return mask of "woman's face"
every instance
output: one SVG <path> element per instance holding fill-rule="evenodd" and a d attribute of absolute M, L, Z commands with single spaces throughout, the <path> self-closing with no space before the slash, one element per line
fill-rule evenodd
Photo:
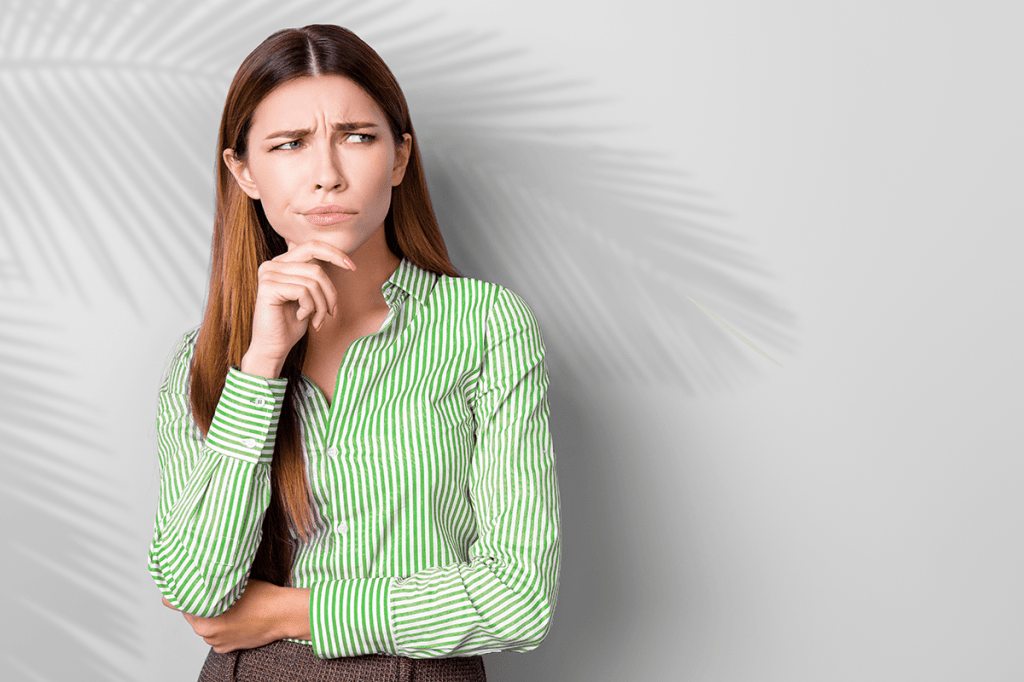
<path fill-rule="evenodd" d="M 411 148 L 411 137 L 408 133 L 397 148 L 383 112 L 364 90 L 346 77 L 330 75 L 299 78 L 282 84 L 265 97 L 255 110 L 248 141 L 248 155 L 244 161 L 237 158 L 232 150 L 225 150 L 224 159 L 241 188 L 249 197 L 259 200 L 272 227 L 291 247 L 309 240 L 324 241 L 351 255 L 377 231 L 381 230 L 390 205 L 392 187 L 401 183 Z"/>

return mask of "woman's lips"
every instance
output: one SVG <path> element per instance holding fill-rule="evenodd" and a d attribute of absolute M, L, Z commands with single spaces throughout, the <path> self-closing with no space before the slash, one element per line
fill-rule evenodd
<path fill-rule="evenodd" d="M 331 205 L 325 206 L 317 207 L 308 211 L 303 214 L 308 221 L 319 226 L 334 224 L 344 221 L 356 215 L 340 206 Z"/>
<path fill-rule="evenodd" d="M 348 213 L 337 213 L 327 212 L 325 213 L 309 213 L 305 214 L 307 221 L 320 226 L 328 225 L 338 223 L 354 217 L 354 214 Z"/>

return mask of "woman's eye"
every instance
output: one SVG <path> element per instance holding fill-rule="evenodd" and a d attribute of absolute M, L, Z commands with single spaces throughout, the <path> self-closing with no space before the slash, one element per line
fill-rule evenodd
<path fill-rule="evenodd" d="M 348 140 L 357 143 L 368 143 L 375 139 L 375 136 L 370 134 L 353 133 L 348 136 Z"/>
<path fill-rule="evenodd" d="M 279 149 L 288 150 L 297 149 L 301 144 L 301 140 L 294 140 L 292 141 L 286 142 L 276 146 L 272 149 Z"/>

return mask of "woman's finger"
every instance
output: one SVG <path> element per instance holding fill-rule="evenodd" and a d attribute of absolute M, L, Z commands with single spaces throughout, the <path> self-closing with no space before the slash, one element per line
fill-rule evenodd
<path fill-rule="evenodd" d="M 279 262 L 307 262 L 314 259 L 332 263 L 340 267 L 354 271 L 356 267 L 354 263 L 343 251 L 329 244 L 318 241 L 307 241 L 272 259 Z"/>
<path fill-rule="evenodd" d="M 315 301 L 311 295 L 308 288 L 300 285 L 285 285 L 292 287 L 294 294 L 288 297 L 292 301 L 297 302 L 299 306 L 296 312 L 296 319 L 302 321 L 313 315 L 316 311 Z"/>
<path fill-rule="evenodd" d="M 281 302 L 295 301 L 300 305 L 295 315 L 299 320 L 315 315 L 315 321 L 309 321 L 316 326 L 323 321 L 331 311 L 324 292 L 316 281 L 278 272 L 269 272 L 263 282 L 263 287 L 266 293 Z"/>
<path fill-rule="evenodd" d="M 260 266 L 259 276 L 261 281 L 272 279 L 276 281 L 299 283 L 309 286 L 311 290 L 318 289 L 326 304 L 325 309 L 329 315 L 334 309 L 337 303 L 337 292 L 333 284 L 321 266 L 311 263 L 286 263 L 267 261 Z M 317 296 L 316 290 L 313 296 Z"/>

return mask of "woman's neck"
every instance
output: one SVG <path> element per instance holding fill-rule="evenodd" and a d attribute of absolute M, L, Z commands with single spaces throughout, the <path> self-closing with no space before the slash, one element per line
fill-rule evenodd
<path fill-rule="evenodd" d="M 340 268 L 330 263 L 319 263 L 334 285 L 337 292 L 337 310 L 334 316 L 328 316 L 320 330 L 322 332 L 330 326 L 347 326 L 346 322 L 356 322 L 368 313 L 380 310 L 382 306 L 386 306 L 382 292 L 382 286 L 394 273 L 400 260 L 388 249 L 383 228 L 376 232 L 355 251 L 347 254 L 357 267 L 355 271 Z"/>
<path fill-rule="evenodd" d="M 376 333 L 386 318 L 389 309 L 382 293 L 382 286 L 392 276 L 400 261 L 387 247 L 383 229 L 376 231 L 358 250 L 348 254 L 357 267 L 355 271 L 346 270 L 329 263 L 320 263 L 336 288 L 337 294 L 337 308 L 334 315 L 328 315 L 319 330 L 309 328 L 304 372 L 317 383 L 328 397 L 333 394 L 334 384 L 339 365 L 349 345 L 358 338 Z"/>

